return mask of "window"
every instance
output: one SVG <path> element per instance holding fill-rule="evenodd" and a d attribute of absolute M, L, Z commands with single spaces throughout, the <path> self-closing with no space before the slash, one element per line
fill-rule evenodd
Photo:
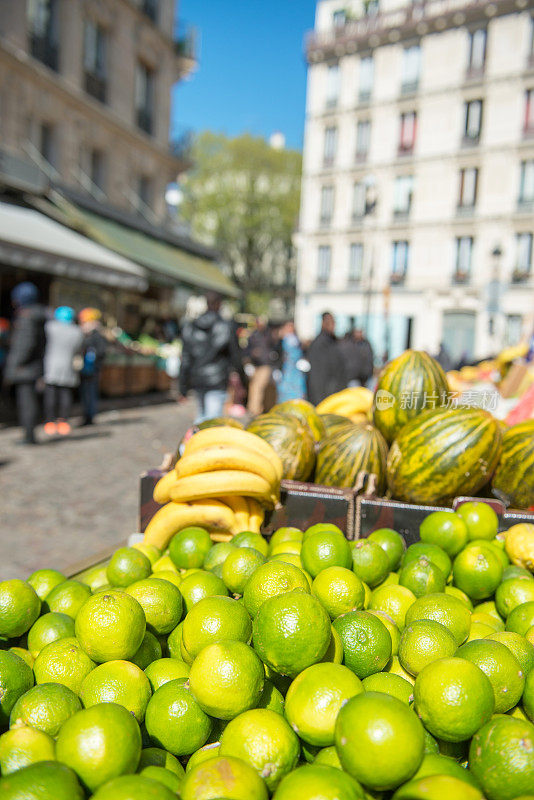
<path fill-rule="evenodd" d="M 417 117 L 416 112 L 409 112 L 401 114 L 400 125 L 399 155 L 413 152 L 415 143 L 417 123 Z"/>
<path fill-rule="evenodd" d="M 406 93 L 414 92 L 418 88 L 420 68 L 420 49 L 419 45 L 416 45 L 405 48 L 403 52 L 402 67 L 401 92 Z"/>
<path fill-rule="evenodd" d="M 367 56 L 360 59 L 359 76 L 359 101 L 364 102 L 370 99 L 372 92 L 374 72 L 374 62 L 372 56 Z"/>
<path fill-rule="evenodd" d="M 456 237 L 455 256 L 455 268 L 454 281 L 458 283 L 466 283 L 469 279 L 471 271 L 473 244 L 473 237 Z"/>
<path fill-rule="evenodd" d="M 106 34 L 104 29 L 99 25 L 91 21 L 85 22 L 84 41 L 84 56 L 85 90 L 91 95 L 102 102 L 106 101 Z"/>
<path fill-rule="evenodd" d="M 52 69 L 57 71 L 59 58 L 58 47 L 59 34 L 58 25 L 58 0 L 28 0 L 28 17 L 31 55 Z"/>
<path fill-rule="evenodd" d="M 409 250 L 409 243 L 406 241 L 394 241 L 392 244 L 392 256 L 391 279 L 391 283 L 401 283 L 404 279 L 408 270 Z"/>
<path fill-rule="evenodd" d="M 141 62 L 138 62 L 136 72 L 135 96 L 136 123 L 144 131 L 150 135 L 153 131 L 153 116 L 154 94 L 154 75 L 153 71 Z"/>
<path fill-rule="evenodd" d="M 325 129 L 324 148 L 323 160 L 325 166 L 331 166 L 334 162 L 337 146 L 337 127 L 328 127 Z"/>
<path fill-rule="evenodd" d="M 150 208 L 152 200 L 152 181 L 150 177 L 142 175 L 138 177 L 137 194 L 141 208 Z"/>
<path fill-rule="evenodd" d="M 326 226 L 331 224 L 334 207 L 334 186 L 323 186 L 321 190 L 320 213 L 320 224 Z"/>
<path fill-rule="evenodd" d="M 142 0 L 141 5 L 141 9 L 144 14 L 150 18 L 153 22 L 157 22 L 158 10 L 158 0 Z"/>
<path fill-rule="evenodd" d="M 48 165 L 55 167 L 56 163 L 55 131 L 52 125 L 48 123 L 42 123 L 39 129 L 38 149 L 41 156 Z"/>
<path fill-rule="evenodd" d="M 371 124 L 369 120 L 361 120 L 357 122 L 356 141 L 356 160 L 361 161 L 365 160 L 368 155 L 370 143 Z"/>
<path fill-rule="evenodd" d="M 534 203 L 534 160 L 522 161 L 521 164 L 519 198 L 519 204 Z"/>
<path fill-rule="evenodd" d="M 479 140 L 481 131 L 482 115 L 482 100 L 473 100 L 465 103 L 464 137 L 464 143 L 477 143 Z"/>
<path fill-rule="evenodd" d="M 519 233 L 516 238 L 517 250 L 516 268 L 514 272 L 513 279 L 517 281 L 525 279 L 529 274 L 531 270 L 532 260 L 533 236 L 532 233 Z"/>
<path fill-rule="evenodd" d="M 486 52 L 487 32 L 485 28 L 480 28 L 469 33 L 469 42 L 468 63 L 467 72 L 473 74 L 479 75 L 484 71 Z"/>
<path fill-rule="evenodd" d="M 409 215 L 411 207 L 413 192 L 413 176 L 409 175 L 400 176 L 395 179 L 394 190 L 394 216 L 399 217 L 404 217 Z"/>
<path fill-rule="evenodd" d="M 534 135 L 534 89 L 530 89 L 526 91 L 525 98 L 525 108 L 524 131 L 526 135 Z"/>
<path fill-rule="evenodd" d="M 335 28 L 339 28 L 343 27 L 346 23 L 346 11 L 343 9 L 339 9 L 333 12 L 333 23 Z"/>
<path fill-rule="evenodd" d="M 352 215 L 354 221 L 362 218 L 365 216 L 366 210 L 367 188 L 365 182 L 359 181 L 361 182 L 355 182 L 353 186 L 353 206 Z"/>
<path fill-rule="evenodd" d="M 348 281 L 349 285 L 358 283 L 361 281 L 363 268 L 363 244 L 359 243 L 351 243 L 349 250 L 349 258 Z"/>
<path fill-rule="evenodd" d="M 323 286 L 327 284 L 329 279 L 331 263 L 331 246 L 319 246 L 318 253 L 318 261 L 317 284 Z"/>
<path fill-rule="evenodd" d="M 90 155 L 90 176 L 92 184 L 103 191 L 105 187 L 105 158 L 103 152 L 97 149 L 92 149 Z"/>
<path fill-rule="evenodd" d="M 529 65 L 534 64 L 534 15 L 530 19 L 530 36 L 528 57 L 528 61 Z"/>
<path fill-rule="evenodd" d="M 337 105 L 339 93 L 340 76 L 339 65 L 337 64 L 332 64 L 327 67 L 326 86 L 326 104 L 327 108 L 332 108 Z"/>
<path fill-rule="evenodd" d="M 460 170 L 458 208 L 472 208 L 475 206 L 476 202 L 478 179 L 478 168 L 465 168 Z"/>
<path fill-rule="evenodd" d="M 364 12 L 365 16 L 372 17 L 376 16 L 379 11 L 379 0 L 364 0 Z"/>
<path fill-rule="evenodd" d="M 522 336 L 523 320 L 521 315 L 511 314 L 506 316 L 505 340 L 504 342 L 505 346 L 512 346 L 518 344 L 521 340 Z"/>

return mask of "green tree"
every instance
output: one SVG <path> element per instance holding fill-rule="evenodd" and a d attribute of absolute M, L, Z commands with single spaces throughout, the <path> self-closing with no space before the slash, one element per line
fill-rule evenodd
<path fill-rule="evenodd" d="M 262 304 L 261 297 L 269 298 L 275 289 L 278 297 L 283 289 L 286 300 L 293 301 L 295 274 L 292 244 L 292 235 L 297 222 L 300 198 L 301 154 L 296 151 L 272 148 L 265 140 L 247 134 L 234 138 L 210 132 L 204 132 L 196 137 L 192 146 L 192 167 L 183 180 L 184 196 L 182 214 L 189 223 L 195 236 L 218 249 L 231 277 L 243 291 L 246 302 L 250 301 L 258 311 Z"/>

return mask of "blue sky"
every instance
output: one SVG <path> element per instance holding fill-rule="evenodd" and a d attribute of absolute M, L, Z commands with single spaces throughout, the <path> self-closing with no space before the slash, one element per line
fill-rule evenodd
<path fill-rule="evenodd" d="M 200 58 L 197 70 L 191 77 L 174 88 L 171 136 L 176 136 L 186 129 L 221 131 L 231 136 L 246 132 L 267 137 L 276 129 L 286 134 L 287 146 L 301 149 L 304 120 L 306 72 L 303 50 L 303 34 L 314 26 L 315 0 L 241 0 L 179 0 L 179 14 L 182 19 L 200 30 Z"/>

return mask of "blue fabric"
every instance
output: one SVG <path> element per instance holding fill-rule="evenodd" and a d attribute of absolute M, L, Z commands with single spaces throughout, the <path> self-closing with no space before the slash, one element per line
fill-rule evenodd
<path fill-rule="evenodd" d="M 13 305 L 19 308 L 37 303 L 39 295 L 37 287 L 32 282 L 23 282 L 14 287 L 11 293 L 11 298 Z"/>
<path fill-rule="evenodd" d="M 55 319 L 62 322 L 69 323 L 73 321 L 75 316 L 75 312 L 71 307 L 65 306 L 61 306 L 55 309 L 54 315 Z"/>
<path fill-rule="evenodd" d="M 304 375 L 296 366 L 297 362 L 304 357 L 297 337 L 293 334 L 289 334 L 284 337 L 282 341 L 282 352 L 283 356 L 282 373 L 281 379 L 277 387 L 278 397 L 278 402 L 281 402 L 292 399 L 299 399 L 305 397 L 306 393 L 306 383 Z"/>

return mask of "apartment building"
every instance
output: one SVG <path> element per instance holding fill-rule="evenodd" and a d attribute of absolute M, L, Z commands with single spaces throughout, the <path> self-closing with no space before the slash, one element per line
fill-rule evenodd
<path fill-rule="evenodd" d="M 409 346 L 435 353 L 443 341 L 454 360 L 483 357 L 531 332 L 534 325 L 534 3 L 524 0 L 414 0 L 321 0 L 317 5 L 315 29 L 306 37 L 308 76 L 301 215 L 298 235 L 297 326 L 303 339 L 316 335 L 323 310 L 331 310 L 337 317 L 339 335 L 353 326 L 364 326 L 378 358 L 394 356 Z"/>
<path fill-rule="evenodd" d="M 153 223 L 161 220 L 165 213 L 165 187 L 184 168 L 184 161 L 169 148 L 169 130 L 171 87 L 191 70 L 195 64 L 192 36 L 178 32 L 175 19 L 175 0 L 3 0 L 0 18 L 0 146 L 7 152 L 34 162 L 43 170 L 51 181 L 91 195 L 97 200 L 128 211 L 139 212 Z"/>

